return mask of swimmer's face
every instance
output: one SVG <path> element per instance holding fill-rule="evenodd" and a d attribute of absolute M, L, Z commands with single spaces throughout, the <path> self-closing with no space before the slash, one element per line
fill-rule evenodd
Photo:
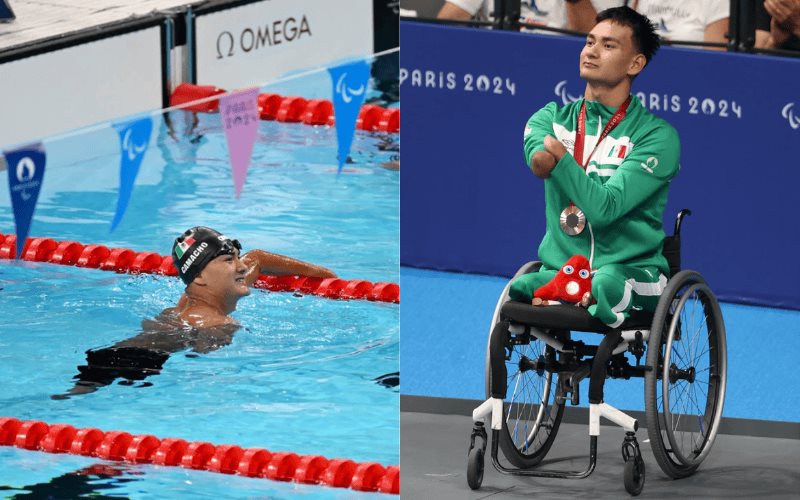
<path fill-rule="evenodd" d="M 234 250 L 234 254 L 226 254 L 220 255 L 211 260 L 201 272 L 199 276 L 212 293 L 219 296 L 239 298 L 250 294 L 250 289 L 247 284 L 245 278 L 248 268 L 240 258 L 238 250 Z"/>
<path fill-rule="evenodd" d="M 644 67 L 646 59 L 636 46 L 633 39 L 633 33 L 631 28 L 611 21 L 607 19 L 597 24 L 588 35 L 580 56 L 580 77 L 590 83 L 614 87 L 626 78 L 631 78 L 637 75 Z"/>

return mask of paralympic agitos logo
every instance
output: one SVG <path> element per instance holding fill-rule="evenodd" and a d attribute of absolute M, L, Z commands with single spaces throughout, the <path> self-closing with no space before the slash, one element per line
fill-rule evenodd
<path fill-rule="evenodd" d="M 554 93 L 561 98 L 563 105 L 567 105 L 570 103 L 578 100 L 580 96 L 574 96 L 568 93 L 566 89 L 567 84 L 567 80 L 563 80 L 555 85 Z"/>
<path fill-rule="evenodd" d="M 795 130 L 800 129 L 800 114 L 797 114 L 794 109 L 795 103 L 791 102 L 785 105 L 782 109 L 781 115 L 788 121 L 791 128 Z"/>
<path fill-rule="evenodd" d="M 236 34 L 226 30 L 219 33 L 216 40 L 217 59 L 234 56 L 238 50 L 247 53 L 265 47 L 270 47 L 299 40 L 305 36 L 311 37 L 312 34 L 307 16 L 304 14 L 299 20 L 294 17 L 290 17 L 269 22 L 255 28 L 247 27 Z"/>

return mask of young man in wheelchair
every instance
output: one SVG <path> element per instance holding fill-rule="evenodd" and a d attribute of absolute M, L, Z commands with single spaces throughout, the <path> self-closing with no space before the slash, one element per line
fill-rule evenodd
<path fill-rule="evenodd" d="M 668 265 L 661 251 L 664 234 L 662 218 L 670 182 L 679 169 L 680 145 L 676 131 L 666 122 L 648 112 L 630 92 L 632 82 L 652 58 L 660 44 L 653 25 L 647 18 L 628 7 L 608 9 L 599 15 L 580 55 L 580 76 L 587 82 L 584 98 L 565 106 L 552 102 L 534 114 L 526 125 L 524 139 L 525 158 L 536 176 L 544 179 L 546 206 L 546 233 L 537 253 L 543 264 L 539 271 L 521 276 L 512 283 L 510 295 L 513 300 L 531 302 L 534 292 L 552 279 L 571 256 L 582 255 L 586 257 L 593 273 L 591 295 L 580 298 L 593 316 L 612 328 L 621 325 L 632 308 L 654 310 L 667 281 Z"/>
<path fill-rule="evenodd" d="M 677 134 L 669 124 L 649 113 L 630 92 L 633 79 L 643 70 L 660 46 L 651 21 L 631 9 L 622 7 L 601 11 L 580 55 L 580 75 L 587 82 L 584 98 L 562 107 L 552 102 L 531 116 L 524 131 L 525 160 L 545 183 L 546 232 L 538 251 L 541 262 L 526 263 L 500 296 L 490 332 L 486 371 L 487 400 L 474 410 L 467 469 L 468 486 L 477 490 L 483 479 L 483 462 L 488 440 L 483 418 L 490 417 L 492 437 L 491 460 L 501 474 L 582 480 L 595 470 L 601 416 L 626 429 L 622 448 L 625 489 L 638 496 L 644 484 L 645 468 L 636 437 L 639 421 L 604 401 L 605 378 L 645 378 L 645 412 L 650 446 L 661 470 L 672 479 L 691 476 L 710 451 L 719 427 L 726 385 L 726 350 L 725 331 L 719 304 L 701 275 L 693 271 L 680 271 L 680 221 L 690 211 L 680 211 L 673 236 L 665 238 L 662 220 L 669 184 L 679 169 L 680 146 Z M 566 403 L 580 404 L 579 384 L 589 377 L 589 466 L 583 471 L 536 470 L 555 440 Z M 571 339 L 571 331 L 604 333 L 598 346 Z M 554 299 L 587 307 L 589 311 L 566 305 L 539 307 Z M 512 468 L 499 462 L 500 448 Z M 630 364 L 625 352 L 633 354 L 637 364 Z"/>

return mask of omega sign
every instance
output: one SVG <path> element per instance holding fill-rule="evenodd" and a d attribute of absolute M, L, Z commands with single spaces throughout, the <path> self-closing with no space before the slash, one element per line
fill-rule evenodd
<path fill-rule="evenodd" d="M 254 29 L 249 27 L 245 28 L 240 33 L 232 33 L 228 31 L 222 31 L 216 39 L 217 59 L 232 57 L 238 52 L 243 52 L 247 53 L 265 47 L 270 47 L 299 40 L 305 36 L 311 37 L 312 33 L 306 15 L 299 20 L 295 16 L 268 22 Z"/>

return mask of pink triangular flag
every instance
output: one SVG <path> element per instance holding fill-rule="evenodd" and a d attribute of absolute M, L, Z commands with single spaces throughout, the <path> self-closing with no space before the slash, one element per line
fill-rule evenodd
<path fill-rule="evenodd" d="M 238 200 L 244 185 L 252 153 L 253 146 L 256 138 L 259 120 L 257 106 L 258 88 L 254 88 L 235 92 L 220 98 L 220 113 L 227 141 L 236 196 Z"/>

